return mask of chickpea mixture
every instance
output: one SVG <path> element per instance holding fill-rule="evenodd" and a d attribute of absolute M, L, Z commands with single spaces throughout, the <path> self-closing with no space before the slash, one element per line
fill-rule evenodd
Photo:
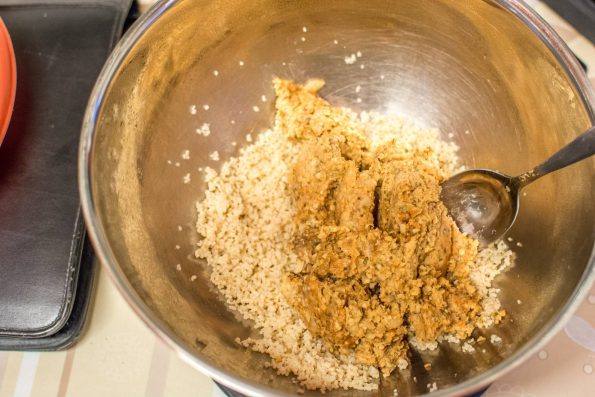
<path fill-rule="evenodd" d="M 407 336 L 411 335 L 421 342 L 431 342 L 448 333 L 462 339 L 469 337 L 481 317 L 481 297 L 470 278 L 470 267 L 477 255 L 477 242 L 459 231 L 439 198 L 440 184 L 445 177 L 441 171 L 427 163 L 424 151 L 404 153 L 397 142 L 391 141 L 374 147 L 358 123 L 341 109 L 333 107 L 315 93 L 324 82 L 315 80 L 301 86 L 290 81 L 276 79 L 275 84 L 277 99 L 277 123 L 289 138 L 301 143 L 298 157 L 289 174 L 289 190 L 295 206 L 293 248 L 305 265 L 299 272 L 288 272 L 283 281 L 283 293 L 312 333 L 322 338 L 332 350 L 344 354 L 354 351 L 357 362 L 379 367 L 385 375 L 389 375 L 408 351 Z"/>

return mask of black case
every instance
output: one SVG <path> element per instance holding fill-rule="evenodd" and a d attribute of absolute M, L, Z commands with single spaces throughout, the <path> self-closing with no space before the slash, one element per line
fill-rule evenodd
<path fill-rule="evenodd" d="M 93 286 L 93 261 L 91 249 L 86 239 L 79 203 L 77 184 L 77 154 L 82 118 L 93 85 L 106 58 L 120 36 L 131 4 L 130 0 L 75 1 L 63 0 L 54 1 L 0 0 L 0 14 L 12 38 L 17 64 L 17 91 L 13 115 L 8 131 L 0 149 L 0 349 L 15 350 L 52 350 L 66 347 L 74 341 L 81 332 Z"/>

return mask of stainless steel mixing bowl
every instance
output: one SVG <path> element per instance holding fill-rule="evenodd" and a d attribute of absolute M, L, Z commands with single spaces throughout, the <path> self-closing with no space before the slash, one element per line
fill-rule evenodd
<path fill-rule="evenodd" d="M 551 28 L 521 1 L 485 0 L 371 0 L 289 1 L 273 0 L 161 1 L 134 25 L 109 59 L 92 94 L 83 126 L 79 178 L 83 210 L 96 251 L 126 299 L 157 335 L 193 366 L 227 386 L 251 396 L 292 395 L 298 386 L 264 366 L 268 358 L 239 348 L 233 339 L 255 334 L 248 325 L 227 309 L 209 282 L 206 264 L 194 259 L 194 202 L 202 197 L 204 186 L 198 167 L 220 165 L 208 157 L 216 149 L 223 160 L 239 152 L 230 142 L 245 143 L 245 135 L 270 127 L 273 117 L 271 77 L 277 75 L 302 81 L 309 77 L 322 77 L 328 82 L 321 94 L 337 105 L 402 113 L 427 126 L 435 126 L 459 143 L 464 164 L 497 169 L 512 175 L 523 171 L 547 156 L 594 122 L 595 96 L 575 59 Z M 595 162 L 590 159 L 535 183 L 527 191 L 520 215 L 510 235 L 524 246 L 512 246 L 518 254 L 517 266 L 498 279 L 502 302 L 509 314 L 503 324 L 482 333 L 489 337 L 493 332 L 504 338 L 500 345 L 487 344 L 466 356 L 456 346 L 445 344 L 439 351 L 414 353 L 411 369 L 384 379 L 379 392 L 333 391 L 330 396 L 392 396 L 393 387 L 398 387 L 400 396 L 427 394 L 427 384 L 437 382 L 436 396 L 469 394 L 520 364 L 558 331 L 593 281 L 595 225 Z M 194 131 L 204 123 L 210 123 L 211 135 L 203 138 Z M 352 65 L 344 60 L 359 51 L 362 55 Z M 186 148 L 191 152 L 188 161 L 180 157 Z M 423 369 L 423 362 L 432 362 L 431 372 Z M 195 282 L 188 281 L 191 274 L 199 275 Z M 181 181 L 189 173 L 190 184 Z"/>

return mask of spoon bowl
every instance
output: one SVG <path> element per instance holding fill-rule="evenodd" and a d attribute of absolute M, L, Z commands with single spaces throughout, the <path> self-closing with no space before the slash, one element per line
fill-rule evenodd
<path fill-rule="evenodd" d="M 479 242 L 480 246 L 484 247 L 501 237 L 512 225 L 517 217 L 519 206 L 519 190 L 510 176 L 489 169 L 472 169 L 456 174 L 442 184 L 441 198 L 453 219 L 461 231 L 475 237 Z"/>
<path fill-rule="evenodd" d="M 545 175 L 575 163 L 595 154 L 595 127 L 591 127 L 539 165 L 526 173 L 513 177 L 489 169 L 471 169 L 455 175 L 442 184 L 441 199 L 460 230 L 476 238 L 481 246 L 485 246 L 499 239 L 512 225 L 516 219 L 519 208 L 519 192 L 522 188 Z"/>

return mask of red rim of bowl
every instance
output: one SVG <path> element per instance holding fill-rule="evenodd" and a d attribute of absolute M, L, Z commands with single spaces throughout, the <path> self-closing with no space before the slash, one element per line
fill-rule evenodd
<path fill-rule="evenodd" d="M 13 48 L 9 33 L 0 17 L 0 146 L 4 138 L 11 118 L 16 92 L 16 62 Z"/>

